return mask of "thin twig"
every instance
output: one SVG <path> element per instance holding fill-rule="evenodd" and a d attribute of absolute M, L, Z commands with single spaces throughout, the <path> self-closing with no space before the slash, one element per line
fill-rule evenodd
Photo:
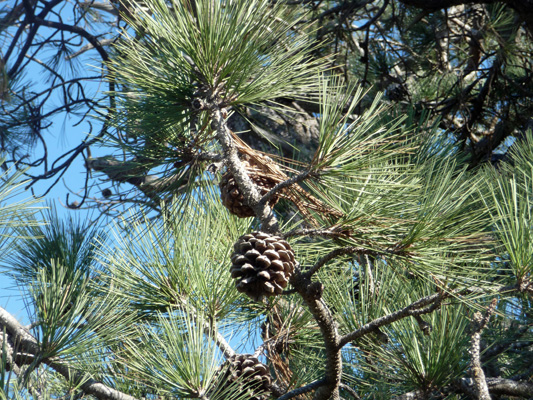
<path fill-rule="evenodd" d="M 335 249 L 318 260 L 313 267 L 306 271 L 304 275 L 308 278 L 312 277 L 318 270 L 330 261 L 340 256 L 345 255 L 354 254 L 358 249 L 354 247 L 346 247 L 344 248 Z"/>
<path fill-rule="evenodd" d="M 344 236 L 346 235 L 342 233 L 335 229 L 319 229 L 309 228 L 301 229 L 297 228 L 283 234 L 284 239 L 291 237 L 299 236 L 312 237 L 316 236 L 333 237 L 335 238 Z"/>
<path fill-rule="evenodd" d="M 315 265 L 305 272 L 305 276 L 309 278 L 313 276 L 318 270 L 330 261 L 336 258 L 344 255 L 355 254 L 374 254 L 374 252 L 367 249 L 360 248 L 356 247 L 346 247 L 342 248 L 336 249 L 327 254 L 316 262 Z"/>
<path fill-rule="evenodd" d="M 185 297 L 181 297 L 177 300 L 179 300 L 180 306 L 184 308 L 198 325 L 199 321 L 200 322 L 205 335 L 213 340 L 226 359 L 230 359 L 230 358 L 235 356 L 236 353 L 226 340 L 220 333 L 216 328 L 215 324 L 210 324 L 208 321 L 199 319 L 195 308 L 190 306 Z"/>
<path fill-rule="evenodd" d="M 277 399 L 278 400 L 288 400 L 302 394 L 307 393 L 320 387 L 324 385 L 325 385 L 326 381 L 324 379 L 320 379 L 313 382 L 302 387 L 292 390 L 291 391 L 286 393 L 282 396 Z"/>
<path fill-rule="evenodd" d="M 291 186 L 306 179 L 311 175 L 311 171 L 305 171 L 297 175 L 276 185 L 268 192 L 261 198 L 259 204 L 263 205 L 267 204 L 270 199 L 277 193 L 283 189 Z"/>
<path fill-rule="evenodd" d="M 348 386 L 348 385 L 341 383 L 340 386 L 340 388 L 348 392 L 354 399 L 359 400 L 360 400 L 360 397 L 355 390 Z"/>

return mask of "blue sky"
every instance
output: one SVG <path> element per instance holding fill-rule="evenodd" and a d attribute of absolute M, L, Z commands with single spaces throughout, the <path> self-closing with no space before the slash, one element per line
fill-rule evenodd
<path fill-rule="evenodd" d="M 59 215 L 65 216 L 69 214 L 79 215 L 81 219 L 88 216 L 88 210 L 70 210 L 61 205 L 65 203 L 67 191 L 65 184 L 72 188 L 76 188 L 85 179 L 85 175 L 82 165 L 75 164 L 67 172 L 62 181 L 51 190 L 49 194 L 40 201 L 39 206 L 45 206 L 47 202 L 55 204 Z M 16 282 L 10 278 L 5 273 L 4 269 L 0 275 L 0 305 L 25 323 L 28 323 L 26 306 L 22 298 L 21 291 L 17 286 Z M 75 144 L 73 137 L 68 138 L 68 142 L 62 143 L 63 141 L 59 138 L 60 132 L 56 132 L 58 139 L 50 141 L 53 145 L 49 146 L 50 155 L 53 159 L 59 156 L 72 145 Z M 49 181 L 43 181 L 37 183 L 34 187 L 34 191 L 36 195 L 43 193 L 47 190 L 51 182 Z M 10 199 L 10 203 L 28 198 L 32 195 L 28 190 L 19 194 L 17 197 Z M 53 122 L 53 126 L 60 126 L 63 122 L 60 118 L 56 118 Z M 82 136 L 83 131 L 81 128 L 78 136 Z M 53 134 L 54 130 L 50 133 Z"/>
<path fill-rule="evenodd" d="M 97 132 L 100 124 L 96 119 L 87 120 L 79 124 L 77 118 L 62 113 L 52 117 L 47 121 L 51 126 L 42 133 L 46 140 L 49 163 L 80 143 L 90 131 Z M 59 215 L 73 214 L 82 218 L 88 218 L 88 210 L 70 210 L 64 207 L 68 191 L 79 192 L 83 188 L 85 180 L 85 171 L 83 158 L 78 157 L 55 187 L 41 200 L 43 206 L 48 202 L 55 204 Z M 0 268 L 0 305 L 25 323 L 28 322 L 26 307 L 19 289 L 14 281 L 5 275 L 6 271 Z M 30 90 L 37 93 L 47 87 L 51 73 L 37 63 L 29 63 L 21 82 L 31 82 Z M 94 51 L 90 51 L 78 57 L 75 62 L 76 67 L 85 75 L 99 75 L 98 71 L 94 66 L 99 64 Z M 74 17 L 72 9 L 72 3 L 66 2 L 60 6 L 62 22 L 73 23 Z M 55 179 L 38 181 L 32 188 L 35 195 L 40 196 L 46 192 Z M 61 105 L 62 101 L 58 90 L 47 102 L 50 108 Z M 69 63 L 62 58 L 55 69 L 68 77 Z M 106 86 L 96 83 L 85 87 L 88 93 L 95 95 Z M 53 54 L 42 51 L 36 55 L 43 62 L 49 65 Z M 6 53 L 10 41 L 6 39 L 0 43 L 0 56 Z M 9 200 L 16 201 L 32 196 L 29 191 Z M 52 30 L 41 27 L 38 33 L 44 37 L 51 34 Z M 2 9 L 13 7 L 17 2 L 12 0 L 1 5 Z M 42 147 L 37 146 L 34 150 L 34 156 L 42 155 Z M 35 175 L 41 174 L 43 170 L 30 170 L 29 172 Z M 70 202 L 76 200 L 75 194 L 70 193 Z M 98 155 L 98 149 L 92 149 L 94 154 Z M 84 41 L 79 47 L 83 47 L 88 42 Z M 41 113 L 46 114 L 49 110 L 43 109 Z M 50 15 L 50 19 L 58 18 Z M 11 67 L 8 61 L 7 68 Z M 13 56 L 9 61 L 17 57 Z M 0 263 L 2 258 L 0 254 Z"/>

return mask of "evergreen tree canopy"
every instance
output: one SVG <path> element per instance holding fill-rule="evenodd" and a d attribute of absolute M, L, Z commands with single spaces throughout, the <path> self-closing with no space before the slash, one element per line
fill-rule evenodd
<path fill-rule="evenodd" d="M 41 2 L 26 0 L 5 11 L 2 36 L 15 34 L 4 56 L 2 146 L 19 168 L 26 164 L 35 168 L 0 177 L 0 221 L 5 255 L 0 261 L 5 273 L 17 280 L 31 309 L 31 325 L 26 327 L 0 307 L 0 397 L 8 399 L 103 399 L 107 400 L 180 399 L 225 400 L 252 399 L 504 399 L 533 397 L 532 269 L 533 135 L 529 129 L 531 10 L 519 2 L 391 1 L 158 0 L 72 3 L 75 25 L 65 24 L 57 1 Z M 87 180 L 81 201 L 70 208 L 89 204 L 113 219 L 61 219 L 52 205 L 39 216 L 24 204 L 12 204 L 9 197 L 26 175 L 25 186 L 62 174 L 81 154 L 88 168 L 114 187 L 91 196 L 100 183 Z M 31 44 L 42 26 L 64 34 L 56 63 L 71 62 L 94 48 L 100 55 L 107 89 L 88 100 L 81 76 L 69 83 L 49 65 L 53 78 L 46 92 L 27 94 L 21 75 L 28 62 L 39 63 Z M 43 106 L 54 91 L 62 89 L 67 113 L 80 101 L 100 131 L 48 166 Z M 95 34 L 100 27 L 112 28 L 111 20 L 99 16 L 118 14 L 120 33 Z M 39 140 L 45 152 L 41 159 L 23 155 Z M 86 39 L 91 46 L 72 52 L 76 36 Z M 41 43 L 43 48 L 58 45 L 53 36 Z"/>

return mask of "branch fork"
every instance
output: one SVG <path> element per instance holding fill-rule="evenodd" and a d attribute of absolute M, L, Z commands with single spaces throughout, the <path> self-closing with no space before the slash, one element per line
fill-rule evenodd
<path fill-rule="evenodd" d="M 257 187 L 250 178 L 238 156 L 238 152 L 230 131 L 225 120 L 223 110 L 218 106 L 210 106 L 209 110 L 212 120 L 212 127 L 216 131 L 216 136 L 223 149 L 224 156 L 227 166 L 233 175 L 236 182 L 243 194 L 245 201 L 252 209 L 261 222 L 263 232 L 274 234 L 279 233 L 279 224 L 271 208 L 266 204 L 260 204 L 261 196 Z"/>

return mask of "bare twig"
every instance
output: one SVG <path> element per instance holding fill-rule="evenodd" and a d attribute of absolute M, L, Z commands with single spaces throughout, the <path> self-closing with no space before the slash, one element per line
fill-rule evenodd
<path fill-rule="evenodd" d="M 423 334 L 427 336 L 431 334 L 432 328 L 431 324 L 430 324 L 422 319 L 420 315 L 415 315 L 415 317 L 414 317 L 420 329 L 423 333 Z"/>
<path fill-rule="evenodd" d="M 283 238 L 287 238 L 291 237 L 300 236 L 311 237 L 316 236 L 331 237 L 335 238 L 345 236 L 345 235 L 337 229 L 331 229 L 333 228 L 325 229 L 321 229 L 307 228 L 301 229 L 297 228 L 283 234 Z"/>
<path fill-rule="evenodd" d="M 324 379 L 320 379 L 322 380 L 317 380 L 311 383 L 299 388 L 292 390 L 291 391 L 286 393 L 282 396 L 277 399 L 278 400 L 288 400 L 293 398 L 299 395 L 307 393 L 318 388 L 322 386 L 326 383 Z"/>
<path fill-rule="evenodd" d="M 349 386 L 345 384 L 341 383 L 340 386 L 340 388 L 348 392 L 354 399 L 359 400 L 360 400 L 360 397 L 356 391 Z"/>
<path fill-rule="evenodd" d="M 74 53 L 70 55 L 65 57 L 66 60 L 71 60 L 90 50 L 94 49 L 95 47 L 92 43 L 88 43 L 88 44 L 82 47 L 81 49 Z M 115 42 L 115 39 L 103 39 L 100 41 L 100 45 L 104 47 L 108 46 Z"/>
<path fill-rule="evenodd" d="M 439 292 L 420 299 L 412 303 L 408 306 L 400 310 L 376 319 L 366 324 L 355 331 L 340 337 L 339 348 L 341 348 L 350 342 L 363 336 L 376 331 L 379 327 L 391 324 L 391 323 L 409 316 L 417 316 L 433 312 L 435 310 L 439 307 L 446 294 L 442 292 Z"/>
<path fill-rule="evenodd" d="M 345 255 L 354 254 L 364 249 L 353 247 L 346 247 L 344 248 L 335 249 L 317 261 L 313 267 L 306 271 L 304 275 L 309 278 L 313 276 L 319 269 L 330 261 L 338 257 Z"/>
<path fill-rule="evenodd" d="M 260 199 L 260 204 L 267 204 L 270 199 L 277 193 L 283 189 L 291 186 L 306 179 L 311 175 L 311 171 L 305 171 L 287 180 L 276 185 L 267 193 Z"/>

